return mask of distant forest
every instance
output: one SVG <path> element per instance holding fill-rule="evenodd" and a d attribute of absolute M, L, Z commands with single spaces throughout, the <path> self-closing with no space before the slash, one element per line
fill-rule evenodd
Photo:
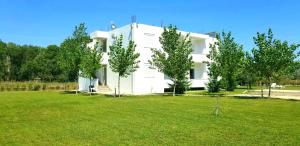
<path fill-rule="evenodd" d="M 6 43 L 0 40 L 0 80 L 5 81 L 11 81 L 9 80 L 18 81 L 38 80 L 47 81 L 74 81 L 77 79 L 68 79 L 64 77 L 63 72 L 59 65 L 58 59 L 60 50 L 59 46 L 55 45 L 50 45 L 46 48 L 37 46 L 29 45 L 18 45 L 14 43 Z"/>

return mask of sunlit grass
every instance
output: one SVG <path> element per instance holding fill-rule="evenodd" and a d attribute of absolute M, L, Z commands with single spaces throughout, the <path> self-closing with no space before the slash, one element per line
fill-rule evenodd
<path fill-rule="evenodd" d="M 17 92 L 0 92 L 0 145 L 298 145 L 300 140 L 300 102 L 294 101 L 270 99 L 247 99 L 228 97 L 221 97 L 220 101 L 221 105 L 221 113 L 218 118 L 213 113 L 216 101 L 214 97 L 180 96 L 175 97 L 169 96 L 130 96 L 118 98 L 106 97 L 102 95 L 98 95 L 90 96 L 78 94 L 66 94 L 55 92 L 26 92 L 21 91 Z"/>

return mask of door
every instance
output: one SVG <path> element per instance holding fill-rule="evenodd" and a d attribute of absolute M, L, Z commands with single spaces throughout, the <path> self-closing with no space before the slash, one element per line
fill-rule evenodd
<path fill-rule="evenodd" d="M 101 69 L 100 69 L 99 84 L 99 85 L 106 86 L 107 84 L 107 66 L 106 65 L 102 65 Z"/>

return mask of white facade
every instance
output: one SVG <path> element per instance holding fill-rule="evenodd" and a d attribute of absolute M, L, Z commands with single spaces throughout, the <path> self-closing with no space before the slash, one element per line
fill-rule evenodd
<path fill-rule="evenodd" d="M 138 69 L 126 78 L 121 78 L 121 94 L 140 94 L 163 93 L 165 88 L 169 87 L 168 83 L 172 83 L 170 80 L 165 78 L 164 74 L 160 72 L 156 69 L 149 69 L 150 66 L 148 62 L 151 58 L 152 53 L 151 48 L 155 48 L 160 49 L 161 45 L 159 41 L 159 37 L 163 31 L 163 28 L 154 26 L 133 23 L 113 30 L 108 32 L 98 31 L 93 32 L 91 35 L 93 42 L 89 44 L 91 47 L 95 45 L 95 43 L 100 42 L 104 45 L 104 52 L 103 59 L 101 62 L 104 67 L 97 72 L 97 79 L 93 79 L 92 83 L 97 90 L 99 85 L 105 85 L 113 91 L 117 88 L 117 74 L 112 72 L 109 66 L 108 60 L 109 46 L 112 44 L 116 37 L 122 34 L 123 36 L 123 41 L 125 48 L 128 44 L 129 40 L 133 40 L 136 44 L 136 52 L 140 53 L 139 61 L 140 60 Z M 209 61 L 206 56 L 209 52 L 209 44 L 213 42 L 214 38 L 208 35 L 195 33 L 189 33 L 192 40 L 193 53 L 192 54 L 194 64 L 191 70 L 191 88 L 205 88 L 208 81 L 207 67 L 204 61 Z M 87 90 L 90 83 L 89 79 L 87 79 L 80 77 L 79 80 L 79 90 Z M 181 31 L 182 35 L 186 35 L 188 33 Z"/>

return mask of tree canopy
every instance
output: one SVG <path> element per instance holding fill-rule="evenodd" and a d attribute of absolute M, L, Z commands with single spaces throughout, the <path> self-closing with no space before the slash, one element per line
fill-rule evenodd
<path fill-rule="evenodd" d="M 179 32 L 177 31 L 177 27 L 175 26 L 170 25 L 168 28 L 164 26 L 164 30 L 159 39 L 160 42 L 162 46 L 162 48 L 153 48 L 152 51 L 153 53 L 152 58 L 149 62 L 152 66 L 156 68 L 161 72 L 162 72 L 172 80 L 173 82 L 173 94 L 175 97 L 176 87 L 176 86 L 184 84 L 186 84 L 182 86 L 184 86 L 188 85 L 188 81 L 187 77 L 192 65 L 192 56 L 191 54 L 193 50 L 192 49 L 191 39 L 188 33 L 185 37 Z"/>
<path fill-rule="evenodd" d="M 120 77 L 126 77 L 136 70 L 138 67 L 139 69 L 138 63 L 140 62 L 138 59 L 140 55 L 140 54 L 135 52 L 135 49 L 136 45 L 131 39 L 129 42 L 127 48 L 123 47 L 123 35 L 119 35 L 121 36 L 117 37 L 113 44 L 108 48 L 110 48 L 109 57 L 109 63 L 110 67 L 113 72 L 118 73 L 118 94 L 120 98 Z"/>
<path fill-rule="evenodd" d="M 298 55 L 297 55 L 295 51 L 300 45 L 298 44 L 293 44 L 289 45 L 287 41 L 282 41 L 273 38 L 273 34 L 271 29 L 269 29 L 267 33 L 267 34 L 258 32 L 256 37 L 253 38 L 255 43 L 257 47 L 252 49 L 253 57 L 254 64 L 253 64 L 256 71 L 256 75 L 260 78 L 261 81 L 266 80 L 268 84 L 269 88 L 269 97 L 271 93 L 271 84 L 274 80 L 275 79 L 285 74 L 290 74 L 294 69 L 295 61 L 294 61 Z"/>
<path fill-rule="evenodd" d="M 209 57 L 214 63 L 211 64 L 209 68 L 212 75 L 213 74 L 217 74 L 212 76 L 220 75 L 219 76 L 221 77 L 221 82 L 224 88 L 228 91 L 233 91 L 236 87 L 237 83 L 236 82 L 238 73 L 242 67 L 243 60 L 244 54 L 242 46 L 235 42 L 234 38 L 232 37 L 231 32 L 228 33 L 222 32 L 222 34 L 217 34 L 216 38 L 217 40 L 209 47 L 211 47 L 211 51 Z M 212 82 L 213 80 L 215 83 L 215 78 L 214 76 Z M 219 74 L 213 73 L 214 72 L 219 72 Z M 218 71 L 213 71 L 215 70 L 220 70 Z"/>

